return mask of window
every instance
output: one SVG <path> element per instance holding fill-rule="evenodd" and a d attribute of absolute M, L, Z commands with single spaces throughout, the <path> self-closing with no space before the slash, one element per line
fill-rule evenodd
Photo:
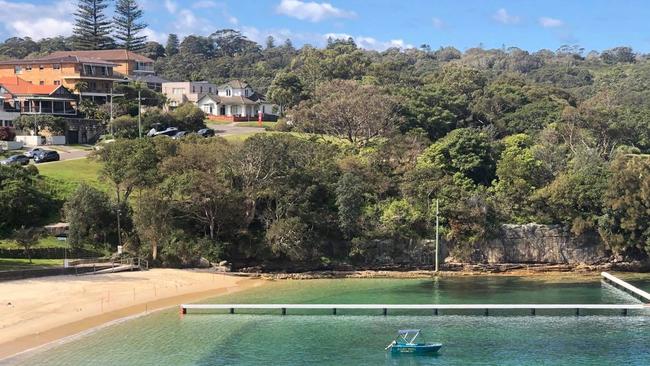
<path fill-rule="evenodd" d="M 192 86 L 192 93 L 196 93 L 196 89 L 195 86 Z"/>
<path fill-rule="evenodd" d="M 182 95 L 184 93 L 184 89 L 182 88 L 173 88 L 172 90 L 172 94 L 177 95 Z"/>
<path fill-rule="evenodd" d="M 25 68 L 26 71 L 30 71 L 32 70 L 32 66 L 31 65 L 27 65 Z"/>
<path fill-rule="evenodd" d="M 248 97 L 249 95 L 250 90 L 248 89 L 249 88 L 245 89 L 245 96 Z"/>
<path fill-rule="evenodd" d="M 59 70 L 61 69 L 61 65 L 59 64 L 54 64 L 53 67 L 54 70 Z"/>
<path fill-rule="evenodd" d="M 45 85 L 45 81 L 41 80 L 40 82 L 39 80 L 39 85 Z"/>
<path fill-rule="evenodd" d="M 39 70 L 44 70 L 44 65 L 39 65 Z"/>
<path fill-rule="evenodd" d="M 230 96 L 232 95 L 232 91 L 229 87 L 227 90 L 226 88 L 226 96 Z"/>
<path fill-rule="evenodd" d="M 200 86 L 200 93 L 203 93 L 203 86 Z"/>
<path fill-rule="evenodd" d="M 60 80 L 54 80 L 54 85 L 58 86 L 61 85 L 61 84 Z"/>
<path fill-rule="evenodd" d="M 93 82 L 90 82 L 90 89 L 93 90 L 97 90 L 97 83 L 95 81 L 91 81 Z"/>
<path fill-rule="evenodd" d="M 212 93 L 212 88 L 210 87 L 208 87 L 208 93 L 212 94 L 210 93 Z"/>
<path fill-rule="evenodd" d="M 15 74 L 22 74 L 23 70 L 21 66 L 15 66 L 14 69 Z"/>

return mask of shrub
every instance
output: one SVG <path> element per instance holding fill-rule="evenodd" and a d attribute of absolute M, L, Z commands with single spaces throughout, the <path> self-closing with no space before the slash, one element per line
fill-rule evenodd
<path fill-rule="evenodd" d="M 13 141 L 15 137 L 16 136 L 15 131 L 12 127 L 0 127 L 0 141 Z"/>

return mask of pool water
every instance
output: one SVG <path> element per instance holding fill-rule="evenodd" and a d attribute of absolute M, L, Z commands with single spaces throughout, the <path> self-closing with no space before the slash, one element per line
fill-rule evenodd
<path fill-rule="evenodd" d="M 644 365 L 650 364 L 650 324 L 646 313 L 627 317 L 602 313 L 577 317 L 568 312 L 538 312 L 538 316 L 510 314 L 506 316 L 485 316 L 470 312 L 448 312 L 439 317 L 414 311 L 396 312 L 385 317 L 374 311 L 339 311 L 335 317 L 328 311 L 304 311 L 282 316 L 273 311 L 235 314 L 190 314 L 180 318 L 175 308 L 105 328 L 92 334 L 19 360 L 20 365 L 279 365 Z M 638 303 L 635 299 L 593 278 L 535 279 L 516 277 L 455 277 L 438 279 L 363 279 L 276 281 L 242 292 L 204 301 L 218 303 L 412 303 L 416 304 L 437 303 Z M 399 329 L 421 328 L 427 341 L 444 343 L 438 356 L 390 356 L 383 350 Z"/>

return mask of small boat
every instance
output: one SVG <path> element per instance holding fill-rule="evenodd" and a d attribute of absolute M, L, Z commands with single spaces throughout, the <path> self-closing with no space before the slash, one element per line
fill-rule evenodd
<path fill-rule="evenodd" d="M 442 343 L 420 343 L 415 340 L 420 336 L 421 330 L 419 329 L 407 329 L 405 330 L 399 330 L 396 339 L 386 347 L 386 350 L 390 350 L 391 354 L 411 354 L 424 355 L 429 354 L 429 355 L 437 353 L 442 346 Z"/>

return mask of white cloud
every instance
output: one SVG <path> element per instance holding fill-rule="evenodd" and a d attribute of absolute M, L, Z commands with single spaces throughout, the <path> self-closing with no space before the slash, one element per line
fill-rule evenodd
<path fill-rule="evenodd" d="M 76 5 L 72 0 L 60 0 L 48 5 L 44 5 L 25 2 L 17 2 L 0 0 L 0 23 L 10 36 L 29 37 L 37 40 L 43 38 L 52 37 L 61 35 L 68 36 L 72 34 L 73 24 L 70 15 L 74 10 Z"/>
<path fill-rule="evenodd" d="M 164 3 L 165 7 L 169 13 L 174 14 L 176 13 L 178 7 L 176 3 L 174 1 L 170 0 L 164 0 L 166 1 Z"/>
<path fill-rule="evenodd" d="M 545 28 L 554 28 L 561 27 L 565 24 L 562 20 L 548 17 L 540 17 L 538 21 L 541 26 Z"/>
<path fill-rule="evenodd" d="M 515 24 L 519 23 L 521 19 L 520 18 L 519 16 L 509 14 L 507 10 L 505 8 L 501 8 L 493 15 L 493 19 L 503 24 Z"/>
<path fill-rule="evenodd" d="M 396 39 L 385 41 L 381 41 L 369 36 L 354 36 L 344 33 L 328 33 L 323 36 L 324 40 L 331 39 L 341 39 L 346 40 L 352 38 L 359 47 L 366 49 L 379 51 L 383 51 L 389 48 L 401 48 L 399 49 L 413 48 L 414 46 L 405 42 L 404 40 L 400 39 Z"/>
<path fill-rule="evenodd" d="M 158 32 L 150 28 L 144 28 L 146 29 L 142 30 L 142 35 L 146 36 L 147 37 L 149 41 L 154 41 L 163 44 L 167 41 L 168 34 L 162 32 Z"/>
<path fill-rule="evenodd" d="M 199 1 L 194 3 L 192 6 L 193 8 L 200 9 L 215 8 L 219 5 L 216 2 L 208 0 L 202 0 L 204 1 Z"/>
<path fill-rule="evenodd" d="M 437 17 L 434 17 L 432 20 L 433 27 L 437 29 L 442 29 L 446 27 L 446 23 L 441 19 Z"/>
<path fill-rule="evenodd" d="M 299 0 L 282 0 L 276 9 L 278 13 L 299 19 L 300 20 L 307 20 L 313 22 L 318 22 L 328 18 L 351 18 L 355 16 L 354 12 L 334 7 L 332 4 L 324 2 L 320 3 L 314 2 L 307 2 Z"/>

